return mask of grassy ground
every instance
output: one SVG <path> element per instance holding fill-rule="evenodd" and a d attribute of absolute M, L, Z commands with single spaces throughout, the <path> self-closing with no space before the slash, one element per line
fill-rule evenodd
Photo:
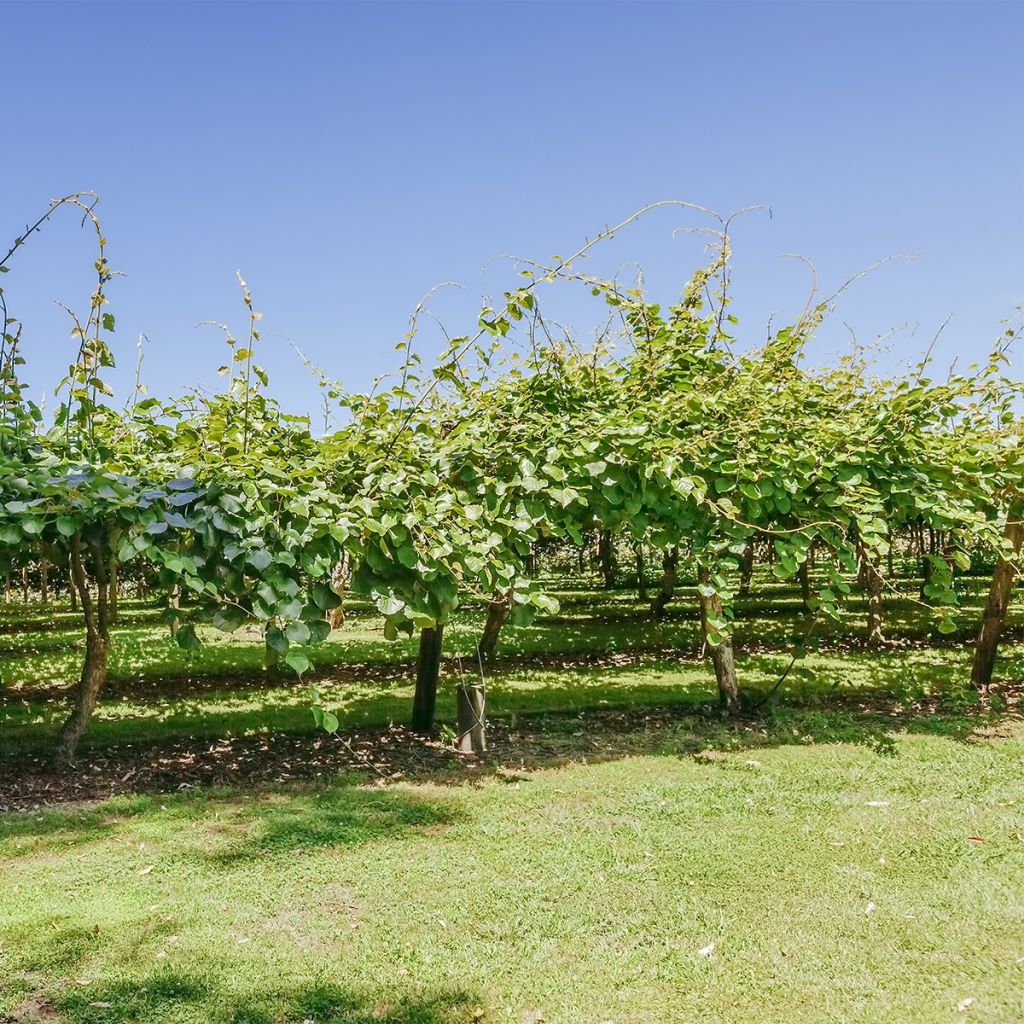
<path fill-rule="evenodd" d="M 686 731 L 673 726 L 650 733 L 624 756 L 526 772 L 505 769 L 476 784 L 413 782 L 377 788 L 356 777 L 313 789 L 214 792 L 122 799 L 86 810 L 10 816 L 0 822 L 0 1012 L 76 1022 L 394 1022 L 547 1021 L 553 1024 L 736 1022 L 1019 1021 L 1024 1013 L 1024 839 L 1021 728 L 1003 726 L 1000 735 L 899 734 L 885 754 L 860 744 L 789 745 L 690 757 Z"/>
<path fill-rule="evenodd" d="M 693 602 L 681 597 L 666 620 L 653 620 L 646 605 L 629 592 L 563 591 L 561 612 L 526 627 L 503 629 L 499 663 L 489 675 L 489 707 L 492 714 L 643 703 L 711 700 L 714 677 L 699 656 L 698 624 Z M 251 631 L 228 635 L 204 629 L 205 646 L 192 656 L 170 640 L 153 607 L 125 601 L 112 655 L 111 678 L 83 747 L 260 732 L 312 732 L 307 691 L 289 671 L 265 672 L 261 638 Z M 821 621 L 815 626 L 810 653 L 787 678 L 785 694 L 813 700 L 853 686 L 909 695 L 959 689 L 969 654 L 963 649 L 979 621 L 983 580 L 965 580 L 957 617 L 959 633 L 941 638 L 921 608 L 903 597 L 887 603 L 888 628 L 898 645 L 881 655 L 861 650 L 865 613 L 862 600 L 852 599 L 842 622 Z M 48 750 L 68 708 L 67 694 L 80 665 L 84 643 L 78 618 L 52 610 L 45 626 L 40 608 L 10 609 L 0 619 L 0 737 L 0 756 Z M 385 642 L 378 617 L 358 604 L 348 623 L 310 653 L 317 683 L 346 728 L 376 726 L 408 719 L 415 641 Z M 742 685 L 751 691 L 769 689 L 788 663 L 792 645 L 806 625 L 793 589 L 761 582 L 755 598 L 740 604 L 737 628 Z M 481 610 L 469 607 L 446 629 L 447 681 L 438 701 L 441 721 L 454 717 L 451 681 L 476 672 L 473 649 L 481 627 Z M 1024 672 L 1024 645 L 1006 643 L 1000 669 L 1011 679 Z M 1024 607 L 1014 606 L 1008 626 L 1011 641 L 1022 634 Z"/>
<path fill-rule="evenodd" d="M 561 615 L 503 636 L 504 658 L 490 680 L 493 750 L 483 762 L 467 765 L 436 747 L 392 770 L 354 772 L 340 741 L 313 741 L 306 689 L 261 671 L 258 637 L 220 638 L 191 662 L 167 641 L 151 607 L 126 604 L 112 681 L 86 747 L 83 772 L 108 770 L 111 753 L 207 737 L 235 756 L 227 737 L 296 736 L 290 751 L 317 748 L 316 782 L 175 791 L 176 760 L 165 769 L 163 791 L 62 808 L 0 815 L 0 1022 L 61 1021 L 71 1024 L 370 1024 L 538 1024 L 608 1024 L 1009 1021 L 1024 1020 L 1024 725 L 1013 702 L 982 703 L 963 689 L 979 587 L 965 593 L 961 635 L 948 647 L 929 646 L 930 626 L 910 602 L 890 602 L 890 622 L 900 646 L 879 655 L 858 648 L 864 609 L 855 602 L 842 622 L 820 631 L 821 647 L 796 665 L 778 700 L 736 726 L 711 714 L 712 676 L 695 656 L 695 621 L 688 608 L 664 623 L 653 623 L 630 594 L 566 593 Z M 46 750 L 65 708 L 81 642 L 74 619 L 28 609 L 0 614 L 0 771 L 18 772 L 19 759 Z M 376 621 L 365 608 L 319 652 L 318 684 L 347 727 L 381 726 L 408 714 L 410 647 L 382 642 Z M 793 591 L 764 588 L 741 609 L 742 683 L 765 692 L 788 661 L 787 643 L 802 627 Z M 445 636 L 466 671 L 480 616 L 471 610 Z M 1010 644 L 999 667 L 1003 679 L 1024 675 L 1024 646 Z M 455 659 L 447 664 L 439 717 L 450 718 Z"/>

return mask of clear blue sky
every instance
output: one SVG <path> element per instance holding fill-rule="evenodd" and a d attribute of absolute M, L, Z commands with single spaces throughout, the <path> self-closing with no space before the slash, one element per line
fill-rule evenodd
<path fill-rule="evenodd" d="M 918 261 L 891 265 L 856 285 L 818 344 L 821 355 L 844 348 L 848 323 L 862 341 L 907 322 L 920 325 L 890 337 L 886 362 L 921 352 L 946 316 L 954 314 L 938 348 L 941 359 L 979 357 L 1024 294 L 1024 10 L 1020 3 L 822 3 L 215 4 L 0 3 L 5 69 L 0 227 L 11 238 L 53 196 L 82 188 L 99 191 L 113 265 L 127 275 L 111 288 L 123 378 L 129 376 L 137 331 L 149 335 L 146 378 L 158 393 L 215 378 L 223 353 L 214 331 L 193 328 L 202 319 L 244 321 L 233 272 L 242 267 L 264 315 L 265 351 L 276 391 L 297 411 L 315 409 L 314 388 L 283 337 L 355 388 L 391 366 L 411 309 L 432 284 L 455 279 L 466 289 L 440 294 L 432 306 L 453 334 L 470 329 L 480 297 L 517 281 L 510 265 L 487 262 L 503 252 L 541 258 L 567 250 L 652 199 L 678 197 L 726 211 L 753 203 L 770 203 L 773 217 L 756 213 L 735 226 L 737 308 L 747 340 L 760 341 L 768 315 L 793 316 L 805 302 L 807 271 L 776 254 L 797 251 L 814 260 L 826 291 L 880 257 L 915 249 Z M 23 249 L 4 281 L 12 311 L 25 320 L 34 382 L 55 381 L 71 345 L 53 299 L 82 304 L 88 294 L 89 240 L 69 215 Z M 655 293 L 668 299 L 702 257 L 698 239 L 672 231 L 698 220 L 670 210 L 623 234 L 595 258 L 592 270 L 607 273 L 639 260 Z M 600 319 L 590 300 L 566 292 L 550 306 L 585 336 Z"/>

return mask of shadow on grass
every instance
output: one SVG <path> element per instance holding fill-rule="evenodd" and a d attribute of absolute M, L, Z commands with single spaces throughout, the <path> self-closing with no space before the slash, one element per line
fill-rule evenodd
<path fill-rule="evenodd" d="M 323 847 L 350 847 L 435 831 L 465 818 L 463 809 L 451 802 L 393 786 L 365 786 L 366 778 L 354 773 L 341 777 L 331 777 L 329 786 L 296 783 L 289 787 L 237 790 L 205 790 L 155 796 L 119 797 L 98 806 L 72 811 L 52 811 L 41 815 L 17 814 L 0 819 L 0 851 L 8 843 L 21 856 L 58 852 L 110 838 L 133 819 L 172 835 L 198 827 L 197 849 L 202 858 L 225 866 Z"/>
<path fill-rule="evenodd" d="M 19 618 L 10 616 L 0 619 L 0 636 L 37 633 L 49 636 L 64 634 L 75 634 L 84 632 L 84 621 L 79 613 L 64 612 L 57 610 L 46 613 L 45 609 L 40 608 L 34 617 Z M 160 623 L 164 609 L 157 607 L 119 612 L 116 624 L 117 628 L 150 627 Z"/>
<path fill-rule="evenodd" d="M 1016 735 L 1024 722 L 1024 687 L 1005 687 L 992 704 L 967 695 L 947 695 L 904 701 L 881 689 L 833 695 L 827 703 L 816 697 L 770 704 L 753 713 L 725 719 L 713 705 L 682 704 L 546 715 L 539 719 L 523 715 L 505 736 L 505 722 L 490 729 L 496 741 L 479 764 L 474 777 L 503 772 L 513 761 L 520 771 L 533 771 L 579 762 L 595 763 L 638 755 L 694 757 L 710 761 L 730 753 L 794 745 L 847 744 L 862 746 L 886 756 L 898 756 L 897 738 L 903 734 L 936 736 L 967 743 Z"/>
<path fill-rule="evenodd" d="M 472 1020 L 480 997 L 460 989 L 418 992 L 415 996 L 396 987 L 380 993 L 354 990 L 326 982 L 313 982 L 299 986 L 279 986 L 265 992 L 233 992 L 228 985 L 166 969 L 127 980 L 78 988 L 71 986 L 48 997 L 36 992 L 28 993 L 10 1016 L 0 1018 L 0 1024 L 33 1024 L 56 1020 L 69 1024 L 101 1024 L 133 1020 L 137 1024 L 181 1018 L 219 1024 L 275 1024 L 313 1020 L 318 1024 L 467 1024 Z"/>
<path fill-rule="evenodd" d="M 213 744 L 186 738 L 155 745 L 137 744 L 85 752 L 79 772 L 57 776 L 44 766 L 9 761 L 0 780 L 0 808 L 24 810 L 71 801 L 116 800 L 76 813 L 56 811 L 38 817 L 15 815 L 0 820 L 0 836 L 53 834 L 58 845 L 99 839 L 115 820 L 152 810 L 153 798 L 129 794 L 182 792 L 163 800 L 162 812 L 184 817 L 201 812 L 202 799 L 231 801 L 233 795 L 246 795 L 245 808 L 231 810 L 233 830 L 245 840 L 220 854 L 224 858 L 258 856 L 299 847 L 366 842 L 452 821 L 456 811 L 387 784 L 400 781 L 461 785 L 579 762 L 605 761 L 640 755 L 702 756 L 788 745 L 839 743 L 861 745 L 884 755 L 896 755 L 899 734 L 928 734 L 963 743 L 1019 732 L 1024 686 L 1003 685 L 988 699 L 950 687 L 926 694 L 909 683 L 893 692 L 892 681 L 824 692 L 796 679 L 787 695 L 736 718 L 723 718 L 704 687 L 624 686 L 613 700 L 609 688 L 559 689 L 555 704 L 531 711 L 529 696 L 517 707 L 490 702 L 487 753 L 477 758 L 460 755 L 442 740 L 426 741 L 398 726 L 343 730 L 336 736 L 281 732 L 223 737 Z"/>
<path fill-rule="evenodd" d="M 354 775 L 346 784 L 305 793 L 287 792 L 264 793 L 259 799 L 247 801 L 234 817 L 235 835 L 229 838 L 227 847 L 213 854 L 213 860 L 224 865 L 317 848 L 360 845 L 418 834 L 426 830 L 434 831 L 464 818 L 464 812 L 454 804 L 393 787 L 365 788 L 359 785 L 364 779 Z"/>

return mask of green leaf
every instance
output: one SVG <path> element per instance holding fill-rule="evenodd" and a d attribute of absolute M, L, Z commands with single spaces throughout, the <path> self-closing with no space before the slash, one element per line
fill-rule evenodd
<path fill-rule="evenodd" d="M 241 609 L 234 606 L 229 606 L 218 609 L 213 616 L 212 623 L 216 628 L 222 631 L 229 632 L 236 630 L 246 619 L 245 612 Z"/>
<path fill-rule="evenodd" d="M 318 619 L 307 621 L 306 625 L 310 633 L 309 640 L 306 642 L 317 643 L 322 642 L 329 635 L 331 630 L 330 625 L 323 617 Z"/>
<path fill-rule="evenodd" d="M 265 632 L 265 642 L 267 647 L 280 654 L 285 654 L 289 648 L 289 637 L 279 627 L 273 626 L 269 626 Z"/>
<path fill-rule="evenodd" d="M 378 600 L 377 605 L 378 609 L 383 616 L 388 617 L 392 617 L 401 614 L 404 610 L 406 606 L 404 601 L 394 595 L 390 595 Z"/>
<path fill-rule="evenodd" d="M 310 589 L 310 596 L 318 608 L 325 612 L 337 607 L 341 602 L 341 600 L 331 587 L 322 582 L 318 581 L 313 583 Z"/>
<path fill-rule="evenodd" d="M 311 663 L 305 655 L 298 651 L 290 650 L 284 657 L 285 663 L 295 671 L 300 676 L 310 669 Z"/>
<path fill-rule="evenodd" d="M 259 572 L 266 570 L 272 563 L 273 559 L 269 552 L 264 548 L 260 548 L 250 553 L 246 559 L 247 563 Z"/>
<path fill-rule="evenodd" d="M 285 634 L 290 643 L 302 644 L 308 642 L 310 638 L 310 630 L 306 623 L 300 621 L 289 623 L 285 630 Z"/>
<path fill-rule="evenodd" d="M 193 624 L 187 623 L 179 628 L 176 634 L 175 639 L 178 645 L 185 650 L 193 651 L 201 647 L 201 641 L 197 635 Z"/>

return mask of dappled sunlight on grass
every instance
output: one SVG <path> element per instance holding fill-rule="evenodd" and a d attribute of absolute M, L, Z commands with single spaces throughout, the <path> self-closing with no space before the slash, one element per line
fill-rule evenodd
<path fill-rule="evenodd" d="M 700 646 L 695 602 L 682 591 L 664 619 L 652 619 L 648 606 L 627 591 L 560 591 L 563 611 L 522 627 L 505 626 L 498 651 L 503 658 L 561 654 L 614 655 L 622 653 L 677 651 L 695 656 Z M 115 629 L 110 669 L 111 683 L 196 677 L 243 675 L 265 678 L 262 635 L 252 628 L 228 635 L 206 626 L 199 631 L 204 644 L 196 653 L 183 650 L 169 637 L 167 627 L 159 622 L 159 609 L 137 602 L 123 602 L 121 625 Z M 85 639 L 70 612 L 53 613 L 59 627 L 39 628 L 39 606 L 18 612 L 9 606 L 0 617 L 0 624 L 9 629 L 26 620 L 33 628 L 5 635 L 0 656 L 0 686 L 10 694 L 40 686 L 71 687 L 78 678 Z M 346 665 L 410 666 L 415 659 L 416 639 L 384 640 L 381 621 L 364 602 L 356 602 L 345 627 L 305 653 L 319 672 Z M 739 602 L 735 638 L 740 649 L 787 649 L 802 637 L 807 623 L 794 587 L 763 581 L 750 599 Z M 467 674 L 475 672 L 475 647 L 482 624 L 482 609 L 470 605 L 456 613 L 445 634 L 445 654 L 461 661 Z M 925 609 L 909 600 L 889 596 L 886 611 L 888 634 L 909 641 L 941 639 Z M 811 635 L 811 645 L 833 646 L 862 639 L 866 621 L 864 599 L 854 596 L 840 621 L 818 620 Z M 969 578 L 961 581 L 962 604 L 953 616 L 958 628 L 951 641 L 969 641 L 976 630 L 984 581 Z M 1021 607 L 1014 605 L 1007 627 L 1012 636 L 1024 623 Z"/>
<path fill-rule="evenodd" d="M 145 791 L 85 807 L 0 816 L 0 1016 L 34 1014 L 75 1024 L 221 1024 L 520 1023 L 540 1011 L 551 1024 L 818 1021 L 825 992 L 832 1015 L 848 1024 L 950 1020 L 965 997 L 992 1022 L 1019 1020 L 1021 809 L 1022 722 L 965 688 L 980 582 L 957 612 L 961 633 L 935 647 L 924 611 L 909 601 L 888 601 L 889 649 L 863 650 L 863 601 L 854 598 L 839 623 L 825 622 L 767 704 L 806 621 L 795 588 L 766 582 L 738 611 L 739 675 L 751 716 L 730 722 L 717 714 L 713 673 L 699 655 L 696 611 L 684 593 L 660 621 L 630 592 L 565 591 L 560 613 L 502 633 L 498 661 L 487 672 L 491 751 L 472 762 L 385 725 L 407 719 L 416 640 L 384 641 L 380 619 L 363 602 L 311 657 L 323 704 L 338 713 L 342 737 L 315 735 L 307 682 L 265 667 L 260 632 L 200 630 L 206 644 L 192 656 L 172 642 L 156 608 L 125 602 L 108 684 L 83 747 L 110 792 Z M 66 710 L 83 643 L 71 615 L 41 629 L 37 609 L 24 610 L 25 630 L 4 633 L 0 746 L 6 756 L 46 755 Z M 448 624 L 437 719 L 453 721 L 455 684 L 475 675 L 481 608 L 466 607 Z M 999 668 L 1010 679 L 1024 675 L 1017 606 Z M 6 608 L 0 626 L 15 627 L 19 617 Z"/>
<path fill-rule="evenodd" d="M 177 737 L 210 737 L 279 732 L 314 732 L 308 689 L 291 679 L 284 685 L 265 685 L 139 696 L 108 694 L 99 707 L 84 744 L 97 747 L 154 741 Z M 677 703 L 707 705 L 714 701 L 714 679 L 706 662 L 658 659 L 617 665 L 613 659 L 597 664 L 508 665 L 488 676 L 488 710 L 494 716 L 590 708 Z M 909 704 L 923 697 L 946 694 L 950 700 L 978 700 L 961 686 L 968 670 L 968 651 L 952 649 L 911 649 L 877 653 L 811 654 L 794 665 L 778 697 L 787 702 L 821 703 L 859 691 L 867 700 L 880 693 Z M 412 696 L 411 678 L 331 679 L 329 675 L 317 680 L 325 705 L 336 711 L 343 728 L 375 727 L 406 720 Z M 57 701 L 7 701 L 0 718 L 0 735 L 8 752 L 48 749 L 67 707 Z M 740 658 L 740 683 L 753 701 L 770 690 L 790 660 L 786 653 L 752 655 Z M 454 686 L 459 677 L 449 670 L 443 677 L 438 703 L 439 720 L 446 721 L 454 717 Z M 1007 672 L 1024 671 L 1024 646 L 1006 647 Z"/>
<path fill-rule="evenodd" d="M 1019 1013 L 1020 876 L 1024 855 L 1019 839 L 1021 737 L 965 744 L 945 735 L 895 736 L 890 757 L 862 745 L 794 745 L 689 754 L 689 733 L 668 728 L 651 737 L 658 753 L 485 778 L 474 785 L 406 784 L 369 788 L 352 779 L 259 794 L 228 790 L 118 799 L 93 808 L 0 818 L 0 931 L 4 936 L 0 1013 L 10 1012 L 35 992 L 72 1022 L 175 1020 L 181 1024 L 318 1020 L 366 1024 L 371 1020 L 464 1022 L 478 1019 L 517 1024 L 536 1008 L 553 1024 L 625 1021 L 818 1022 L 825 989 L 833 1017 L 857 1024 L 889 1019 L 918 1024 L 954 1017 L 957 1004 L 971 997 L 986 1020 L 1010 1023 Z"/>

